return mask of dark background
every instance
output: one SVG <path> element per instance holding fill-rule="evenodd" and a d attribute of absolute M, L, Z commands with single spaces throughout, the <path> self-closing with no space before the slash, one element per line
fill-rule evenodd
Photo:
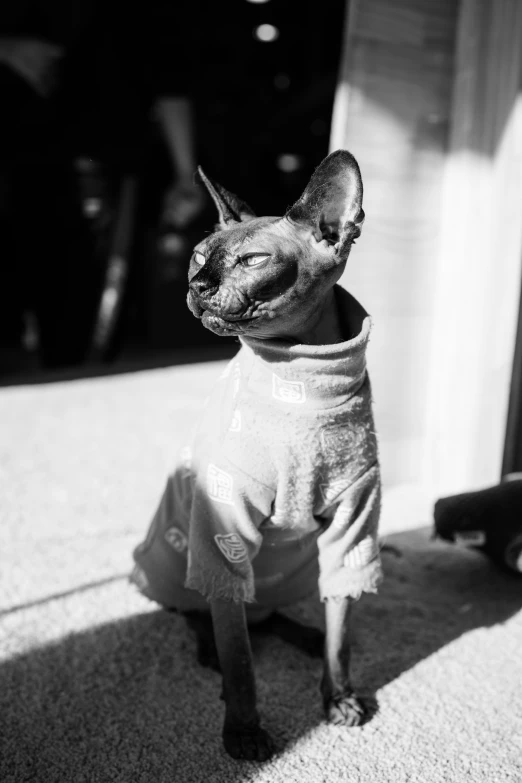
<path fill-rule="evenodd" d="M 220 345 L 224 340 L 203 329 L 185 307 L 186 275 L 191 248 L 216 222 L 210 202 L 186 229 L 174 233 L 167 252 L 161 240 L 167 230 L 161 221 L 161 203 L 173 177 L 167 149 L 153 112 L 156 99 L 162 95 L 186 96 L 193 106 L 195 157 L 208 174 L 245 199 L 258 214 L 281 214 L 298 198 L 314 168 L 328 152 L 330 123 L 342 38 L 344 0 L 329 0 L 325 3 L 278 0 L 262 3 L 233 0 L 221 3 L 195 0 L 182 4 L 160 0 L 139 4 L 23 0 L 0 9 L 0 36 L 20 35 L 44 38 L 66 48 L 57 68 L 56 86 L 49 98 L 38 97 L 20 77 L 0 64 L 0 87 L 7 121 L 0 133 L 0 240 L 3 246 L 0 339 L 9 349 L 3 351 L 3 375 L 27 366 L 50 369 L 112 362 L 123 356 L 151 357 L 164 352 Z M 122 211 L 127 217 L 120 242 L 124 273 L 115 289 L 116 304 L 100 332 L 99 305 L 111 275 L 110 264 Z M 255 32 L 262 23 L 276 27 L 276 40 L 260 41 Z M 95 216 L 87 209 L 93 198 L 99 204 Z"/>

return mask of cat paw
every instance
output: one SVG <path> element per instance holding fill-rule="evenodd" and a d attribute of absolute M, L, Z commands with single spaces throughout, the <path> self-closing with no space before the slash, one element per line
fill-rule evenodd
<path fill-rule="evenodd" d="M 225 726 L 223 732 L 223 739 L 225 750 L 233 759 L 241 759 L 260 762 L 268 760 L 273 754 L 274 750 L 273 742 L 270 736 L 265 730 L 258 726 L 253 727 L 245 726 L 239 726 L 229 727 Z"/>
<path fill-rule="evenodd" d="M 362 700 L 352 692 L 334 696 L 326 703 L 325 708 L 326 715 L 328 722 L 338 726 L 352 727 L 362 725 L 368 718 L 368 712 Z"/>

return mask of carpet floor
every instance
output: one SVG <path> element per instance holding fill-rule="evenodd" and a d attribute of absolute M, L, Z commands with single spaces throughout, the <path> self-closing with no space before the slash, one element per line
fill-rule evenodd
<path fill-rule="evenodd" d="M 194 639 L 181 617 L 163 612 L 138 594 L 127 582 L 132 550 L 143 536 L 176 453 L 188 435 L 202 401 L 223 364 L 214 362 L 109 377 L 0 389 L 0 780 L 4 783 L 81 783 L 230 783 L 249 780 L 258 783 L 377 783 L 522 782 L 522 582 L 496 570 L 483 556 L 430 540 L 430 518 L 402 524 L 400 518 L 383 527 L 385 581 L 378 596 L 365 597 L 356 605 L 353 670 L 360 691 L 377 699 L 378 711 L 364 727 L 343 730 L 324 723 L 318 692 L 322 664 L 268 634 L 253 637 L 261 717 L 278 745 L 275 757 L 268 763 L 233 762 L 223 751 L 219 737 L 223 710 L 219 675 L 196 665 Z"/>

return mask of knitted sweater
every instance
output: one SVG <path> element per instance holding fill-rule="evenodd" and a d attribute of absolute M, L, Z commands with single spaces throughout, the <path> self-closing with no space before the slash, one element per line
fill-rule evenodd
<path fill-rule="evenodd" d="M 217 597 L 275 606 L 291 603 L 309 595 L 319 583 L 320 598 L 348 596 L 358 597 L 363 591 L 375 591 L 381 577 L 377 540 L 380 493 L 378 458 L 365 356 L 370 330 L 370 318 L 354 298 L 340 287 L 335 288 L 341 312 L 350 313 L 347 328 L 354 337 L 342 343 L 323 346 L 290 344 L 284 341 L 241 338 L 242 348 L 222 374 L 208 402 L 191 448 L 184 451 L 180 466 L 170 479 L 152 527 L 164 529 L 162 536 L 186 561 L 183 584 L 209 598 Z M 147 559 L 138 547 L 136 561 L 147 571 Z"/>

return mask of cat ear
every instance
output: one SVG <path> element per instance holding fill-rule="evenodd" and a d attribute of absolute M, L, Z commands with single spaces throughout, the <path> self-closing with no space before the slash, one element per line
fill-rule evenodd
<path fill-rule="evenodd" d="M 237 222 L 246 222 L 256 217 L 255 214 L 245 202 L 232 193 L 228 191 L 223 187 L 206 176 L 201 167 L 198 167 L 198 172 L 201 179 L 206 187 L 218 210 L 220 227 L 225 228 L 230 224 Z"/>
<path fill-rule="evenodd" d="M 347 257 L 352 243 L 360 234 L 365 215 L 362 208 L 363 186 L 359 167 L 354 157 L 347 150 L 337 150 L 324 159 L 315 171 L 299 200 L 287 212 L 285 217 L 294 222 L 312 227 L 314 237 L 318 240 L 325 239 L 331 244 L 336 246 L 336 255 L 343 260 Z"/>

